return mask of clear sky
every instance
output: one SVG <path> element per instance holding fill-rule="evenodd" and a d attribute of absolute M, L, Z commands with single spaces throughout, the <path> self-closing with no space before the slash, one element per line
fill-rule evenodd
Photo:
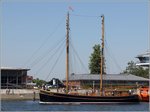
<path fill-rule="evenodd" d="M 24 1 L 14 0 L 2 0 L 1 3 L 2 9 L 1 14 L 2 27 L 1 34 L 2 38 L 1 53 L 1 66 L 6 67 L 29 68 L 31 69 L 28 74 L 33 76 L 42 79 L 50 80 L 51 78 L 56 77 L 61 79 L 65 77 L 65 45 L 64 41 L 66 33 L 66 14 L 70 6 L 73 10 L 72 12 L 70 9 L 70 33 L 71 41 L 77 54 L 77 55 L 71 51 L 71 58 L 73 61 L 71 66 L 72 72 L 81 73 L 86 73 L 90 71 L 85 70 L 88 69 L 89 57 L 92 51 L 92 47 L 96 44 L 101 43 L 101 19 L 100 17 L 103 13 L 105 17 L 105 40 L 107 49 L 105 53 L 107 66 L 107 73 L 119 73 L 126 68 L 128 62 L 132 60 L 137 61 L 136 56 L 147 51 L 149 46 L 148 29 L 148 0 L 144 0 L 122 1 L 123 2 L 115 1 L 116 2 L 94 0 L 96 1 L 66 0 L 61 1 L 55 0 L 43 0 L 31 0 Z M 82 65 L 78 59 L 78 55 L 79 56 L 86 69 Z M 56 66 L 54 66 L 56 62 Z"/>

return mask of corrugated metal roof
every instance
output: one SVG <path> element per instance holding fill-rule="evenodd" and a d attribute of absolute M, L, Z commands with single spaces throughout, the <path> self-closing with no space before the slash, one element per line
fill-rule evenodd
<path fill-rule="evenodd" d="M 130 81 L 148 81 L 150 80 L 142 77 L 141 77 L 130 74 L 105 74 L 107 75 L 103 75 L 103 80 L 122 80 L 122 81 L 124 80 L 127 81 L 125 80 Z M 69 76 L 69 80 L 100 80 L 100 75 L 96 74 L 73 74 Z"/>

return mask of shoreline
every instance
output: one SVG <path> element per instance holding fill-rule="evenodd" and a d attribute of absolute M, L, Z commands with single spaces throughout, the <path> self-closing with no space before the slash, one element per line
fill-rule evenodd
<path fill-rule="evenodd" d="M 37 92 L 34 96 L 34 94 L 11 94 L 7 95 L 5 94 L 1 94 L 1 101 L 6 100 L 39 100 L 39 95 Z"/>
<path fill-rule="evenodd" d="M 1 89 L 1 96 L 0 94 L 1 101 L 6 100 L 39 100 L 39 90 L 29 89 L 10 89 L 10 93 L 8 94 L 6 94 L 6 89 Z"/>

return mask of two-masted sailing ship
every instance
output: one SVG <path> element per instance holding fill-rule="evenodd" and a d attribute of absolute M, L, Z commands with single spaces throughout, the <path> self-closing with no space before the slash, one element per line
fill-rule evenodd
<path fill-rule="evenodd" d="M 100 82 L 100 86 L 99 93 L 98 95 L 89 95 L 73 94 L 69 94 L 69 88 L 68 84 L 69 80 L 69 13 L 68 11 L 66 22 L 66 28 L 67 32 L 66 37 L 66 89 L 65 93 L 56 92 L 52 92 L 50 91 L 41 89 L 39 94 L 40 96 L 40 103 L 58 104 L 63 104 L 78 103 L 82 104 L 83 103 L 128 103 L 128 102 L 132 103 L 139 102 L 139 98 L 138 95 L 134 94 L 135 95 L 118 96 L 104 96 L 103 93 L 103 85 L 102 87 L 103 80 L 102 82 L 103 76 L 103 61 L 104 43 L 104 15 L 101 16 L 102 20 L 102 47 L 101 51 L 102 51 L 100 64 L 101 64 Z"/>

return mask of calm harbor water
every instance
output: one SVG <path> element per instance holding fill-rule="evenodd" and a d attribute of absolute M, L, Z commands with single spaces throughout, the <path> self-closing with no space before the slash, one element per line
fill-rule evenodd
<path fill-rule="evenodd" d="M 1 101 L 1 107 L 2 111 L 141 111 L 139 112 L 143 111 L 147 111 L 148 112 L 149 110 L 149 103 L 143 102 L 142 102 L 138 104 L 100 104 L 94 105 L 96 104 L 89 105 L 91 104 L 85 105 L 55 105 L 49 105 L 39 104 L 39 101 L 34 101 L 28 100 L 26 101 Z"/>

